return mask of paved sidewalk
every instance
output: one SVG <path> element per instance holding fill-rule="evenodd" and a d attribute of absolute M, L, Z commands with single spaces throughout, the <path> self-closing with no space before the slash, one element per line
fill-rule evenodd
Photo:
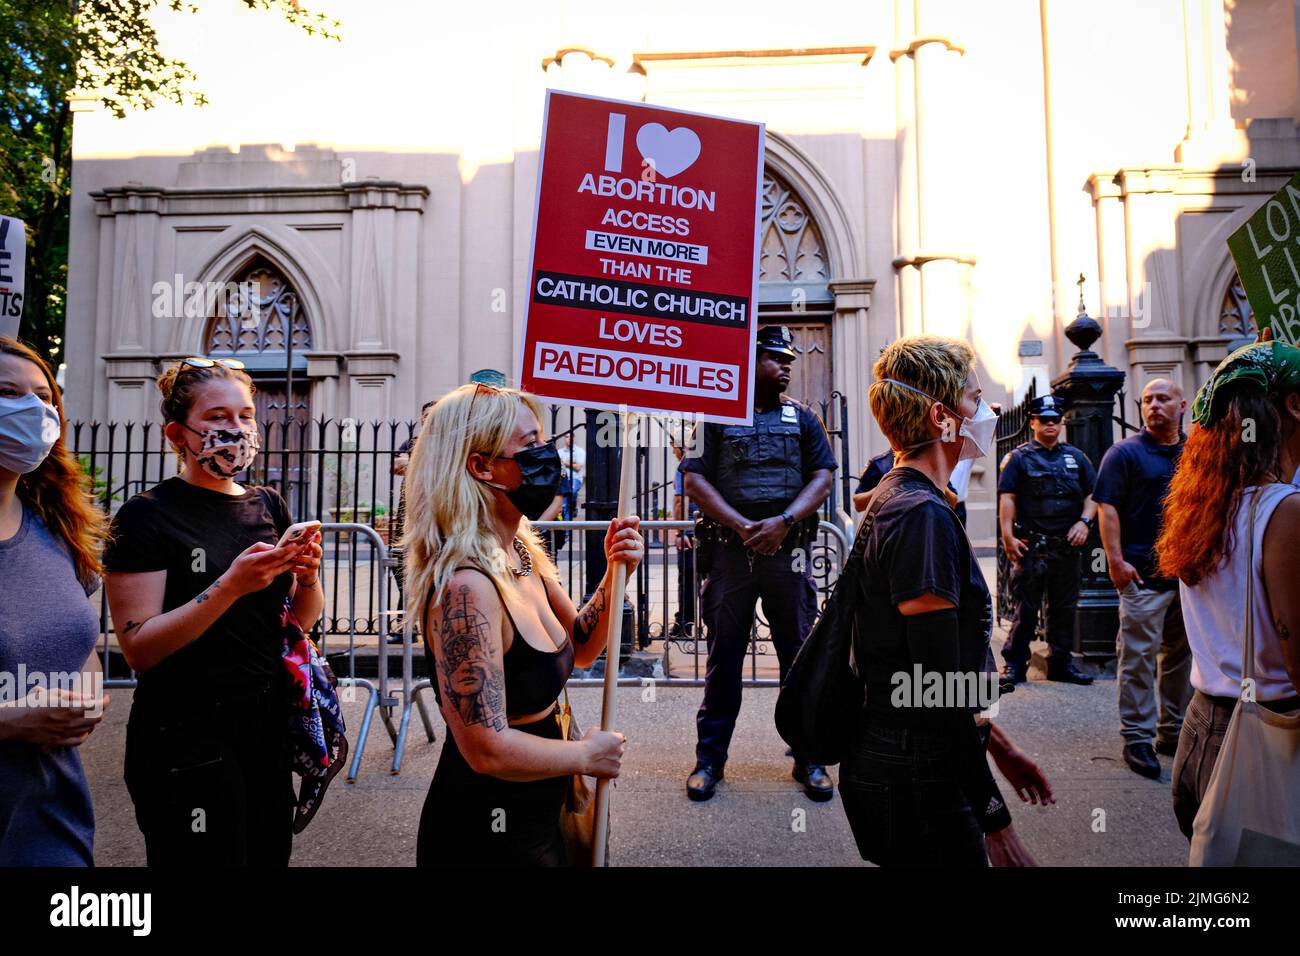
<path fill-rule="evenodd" d="M 820 805 L 807 800 L 790 776 L 791 763 L 771 718 L 777 692 L 774 688 L 747 688 L 724 780 L 713 800 L 699 805 L 686 799 L 683 782 L 693 766 L 696 713 L 704 691 L 701 687 L 620 688 L 619 727 L 629 738 L 628 752 L 612 803 L 611 858 L 616 865 L 665 866 L 753 866 L 862 865 L 838 799 Z M 1057 805 L 1044 809 L 1022 805 L 1002 780 L 1018 831 L 1042 865 L 1184 866 L 1188 847 L 1173 818 L 1169 779 L 1171 758 L 1159 757 L 1165 770 L 1160 782 L 1138 777 L 1122 763 L 1113 675 L 1084 688 L 1045 681 L 1035 669 L 1029 682 L 1001 700 L 998 723 L 1042 766 L 1057 794 Z M 436 742 L 428 743 L 414 714 L 402 774 L 391 775 L 392 744 L 380 720 L 374 720 L 359 779 L 352 785 L 337 777 L 310 828 L 295 839 L 295 865 L 413 865 L 420 811 L 446 730 L 435 711 Z M 131 691 L 115 689 L 104 723 L 83 750 L 97 815 L 96 860 L 101 865 L 143 865 L 144 849 L 120 772 Z M 573 688 L 569 695 L 581 726 L 599 724 L 600 688 Z M 361 703 L 345 704 L 351 742 L 360 728 Z M 762 676 L 775 676 L 775 658 L 763 659 Z M 681 677 L 693 676 L 693 662 L 674 671 Z M 981 566 L 992 582 L 993 560 L 982 559 Z M 1006 636 L 1000 629 L 994 636 L 997 647 Z"/>
<path fill-rule="evenodd" d="M 790 762 L 770 721 L 775 689 L 747 689 L 725 781 L 712 801 L 694 805 L 684 795 L 684 781 L 693 764 L 694 717 L 703 689 L 659 687 L 650 702 L 641 688 L 620 689 L 620 724 L 629 739 L 628 756 L 613 799 L 612 859 L 619 865 L 687 866 L 698 865 L 861 865 L 838 799 L 824 805 L 809 802 L 789 776 Z M 1156 782 L 1136 777 L 1119 759 L 1114 680 L 1101 680 L 1088 688 L 1033 681 L 1003 700 L 999 722 L 1045 769 L 1058 795 L 1058 805 L 1046 809 L 1012 806 L 1016 825 L 1043 865 L 1182 866 L 1188 849 L 1172 817 L 1166 757 L 1164 780 Z M 391 746 L 381 723 L 375 721 L 358 782 L 350 786 L 337 778 L 311 827 L 295 840 L 295 865 L 413 865 L 419 813 L 446 729 L 435 719 L 438 741 L 431 745 L 414 719 L 403 773 L 390 776 Z M 97 815 L 96 859 L 100 865 L 142 865 L 143 846 L 120 772 L 130 691 L 117 690 L 103 727 L 94 734 L 84 753 Z M 576 713 L 585 726 L 598 722 L 600 689 L 582 688 L 570 692 Z M 360 722 L 360 705 L 348 704 L 353 739 Z M 1099 812 L 1104 813 L 1105 832 L 1095 832 Z"/>

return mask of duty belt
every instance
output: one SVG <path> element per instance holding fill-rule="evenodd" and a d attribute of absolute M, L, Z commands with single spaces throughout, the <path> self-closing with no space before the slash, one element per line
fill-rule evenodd
<path fill-rule="evenodd" d="M 795 522 L 790 528 L 779 550 L 784 551 L 804 546 L 816 535 L 821 515 L 817 513 L 804 519 Z M 744 540 L 740 535 L 729 527 L 703 519 L 703 524 L 709 528 L 707 532 L 697 524 L 698 532 L 712 534 L 719 545 L 727 547 L 744 547 Z"/>
<path fill-rule="evenodd" d="M 1054 549 L 1064 547 L 1071 547 L 1066 534 L 1053 535 L 1022 529 L 1015 535 L 1026 540 L 1030 549 Z"/>

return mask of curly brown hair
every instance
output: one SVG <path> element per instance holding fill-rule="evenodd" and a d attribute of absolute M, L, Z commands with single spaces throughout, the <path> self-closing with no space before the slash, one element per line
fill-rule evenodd
<path fill-rule="evenodd" d="M 37 366 L 47 381 L 62 428 L 49 454 L 35 470 L 19 477 L 16 489 L 17 497 L 37 514 L 46 527 L 67 545 L 78 578 L 85 587 L 103 572 L 100 560 L 101 548 L 108 535 L 108 518 L 93 500 L 91 480 L 67 446 L 63 435 L 67 422 L 60 390 L 49 366 L 35 351 L 17 340 L 0 335 L 0 353 L 16 356 Z"/>
<path fill-rule="evenodd" d="M 1283 435 L 1280 411 L 1287 396 L 1270 397 L 1257 390 L 1238 389 L 1229 398 L 1222 417 L 1209 426 L 1192 428 L 1165 499 L 1162 528 L 1156 544 L 1160 574 L 1192 586 L 1217 570 L 1226 556 L 1236 547 L 1233 527 L 1244 488 L 1282 480 L 1280 454 Z"/>

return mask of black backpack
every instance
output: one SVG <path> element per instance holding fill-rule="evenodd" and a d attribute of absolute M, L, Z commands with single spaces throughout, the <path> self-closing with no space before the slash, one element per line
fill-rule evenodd
<path fill-rule="evenodd" d="M 818 619 L 797 654 L 780 689 L 775 711 L 776 729 L 800 759 L 823 765 L 840 764 L 855 736 L 863 704 L 863 683 L 854 670 L 853 653 L 855 619 L 861 596 L 860 581 L 864 566 L 863 554 L 877 513 L 886 501 L 903 488 L 897 485 L 872 499 L 857 533 L 852 550 Z"/>

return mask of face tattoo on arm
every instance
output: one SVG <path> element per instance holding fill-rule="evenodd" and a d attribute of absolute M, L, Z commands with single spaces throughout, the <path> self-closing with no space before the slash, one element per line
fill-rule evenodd
<path fill-rule="evenodd" d="M 588 603 L 575 620 L 572 637 L 576 644 L 585 645 L 596 628 L 600 615 L 606 610 L 607 602 L 604 585 L 600 585 Z"/>
<path fill-rule="evenodd" d="M 507 728 L 503 670 L 500 662 L 493 659 L 488 642 L 489 621 L 472 603 L 469 586 L 461 586 L 454 597 L 449 591 L 442 604 L 442 621 L 440 630 L 444 692 L 466 726 L 480 724 L 499 733 Z"/>

